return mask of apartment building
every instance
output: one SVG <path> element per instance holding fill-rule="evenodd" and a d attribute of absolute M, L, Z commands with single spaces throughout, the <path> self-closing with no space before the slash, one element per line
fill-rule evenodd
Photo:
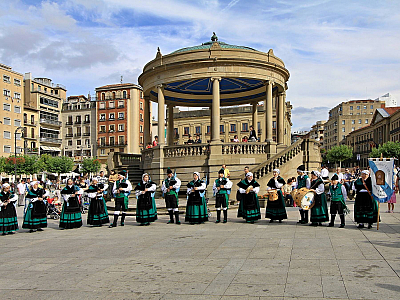
<path fill-rule="evenodd" d="M 15 154 L 15 150 L 19 154 L 23 154 L 23 150 L 24 146 L 22 137 L 23 133 L 22 122 L 24 109 L 23 106 L 23 74 L 17 72 L 7 65 L 0 64 L 0 71 L 1 77 L 0 84 L 0 88 L 3 92 L 0 98 L 1 106 L 0 131 L 2 142 L 0 148 L 0 156 L 8 157 Z M 16 142 L 16 149 L 15 146 L 15 140 Z"/>

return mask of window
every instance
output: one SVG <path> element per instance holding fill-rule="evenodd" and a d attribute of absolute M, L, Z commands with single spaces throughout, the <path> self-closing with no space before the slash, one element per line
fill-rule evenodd
<path fill-rule="evenodd" d="M 342 120 L 342 125 L 345 125 L 345 120 Z"/>
<path fill-rule="evenodd" d="M 248 127 L 248 123 L 242 123 L 242 132 L 247 132 L 249 130 Z"/>
<path fill-rule="evenodd" d="M 6 83 L 10 83 L 11 82 L 10 77 L 11 76 L 3 75 L 3 81 Z"/>
<path fill-rule="evenodd" d="M 11 139 L 11 132 L 9 131 L 4 131 L 3 135 L 4 139 Z"/>
<path fill-rule="evenodd" d="M 100 126 L 100 133 L 105 133 L 106 131 L 106 126 Z"/>
<path fill-rule="evenodd" d="M 14 85 L 19 86 L 21 86 L 21 82 L 20 79 L 14 79 Z"/>
<path fill-rule="evenodd" d="M 116 99 L 116 93 L 114 91 L 112 94 L 112 99 Z"/>
<path fill-rule="evenodd" d="M 72 140 L 68 140 L 68 146 L 72 146 Z"/>
<path fill-rule="evenodd" d="M 114 113 L 110 113 L 109 116 L 109 120 L 115 120 L 115 114 Z"/>
<path fill-rule="evenodd" d="M 85 139 L 85 145 L 90 145 L 90 140 L 89 139 Z"/>
<path fill-rule="evenodd" d="M 114 145 L 115 141 L 115 137 L 113 136 L 112 135 L 109 139 L 109 141 L 110 145 Z"/>
<path fill-rule="evenodd" d="M 365 124 L 368 124 L 368 119 L 365 119 Z"/>
<path fill-rule="evenodd" d="M 190 134 L 189 127 L 184 127 L 184 135 L 189 135 Z"/>
<path fill-rule="evenodd" d="M 365 105 L 364 104 L 363 109 L 367 109 L 367 106 Z"/>
<path fill-rule="evenodd" d="M 41 97 L 40 98 L 40 104 L 46 105 L 49 106 L 56 108 L 58 108 L 59 104 L 58 101 L 53 100 Z"/>
<path fill-rule="evenodd" d="M 127 92 L 125 91 L 123 91 L 123 99 L 126 99 L 127 97 Z"/>
<path fill-rule="evenodd" d="M 345 127 L 342 127 L 342 132 L 345 132 Z"/>
<path fill-rule="evenodd" d="M 102 93 L 101 96 L 101 100 L 105 100 L 105 93 Z M 102 108 L 100 107 L 100 109 L 103 109 L 105 108 L 105 104 L 104 102 L 104 107 Z M 100 105 L 101 106 L 101 102 Z"/>
<path fill-rule="evenodd" d="M 105 149 L 101 149 L 100 152 L 101 155 L 105 155 Z"/>
<path fill-rule="evenodd" d="M 77 146 L 81 146 L 81 140 L 77 140 L 76 142 Z"/>
<path fill-rule="evenodd" d="M 360 106 L 357 106 L 357 110 L 360 110 Z"/>
<path fill-rule="evenodd" d="M 355 120 L 353 120 L 352 119 L 351 124 L 355 124 Z"/>
<path fill-rule="evenodd" d="M 11 119 L 10 118 L 4 117 L 3 122 L 4 125 L 11 125 Z"/>
<path fill-rule="evenodd" d="M 143 110 L 143 102 L 140 102 L 140 110 Z"/>
<path fill-rule="evenodd" d="M 201 134 L 201 127 L 200 126 L 196 126 L 195 129 L 195 133 L 197 134 Z"/>
<path fill-rule="evenodd" d="M 178 129 L 179 128 L 174 128 L 174 136 L 177 137 L 178 137 L 179 132 Z"/>
<path fill-rule="evenodd" d="M 16 93 L 15 91 L 14 96 L 14 98 L 17 99 L 21 99 L 21 94 L 20 93 Z"/>
<path fill-rule="evenodd" d="M 89 123 L 90 121 L 90 115 L 85 115 L 84 120 L 85 123 Z"/>
<path fill-rule="evenodd" d="M 350 110 L 353 110 L 353 106 L 350 106 Z"/>
<path fill-rule="evenodd" d="M 236 132 L 236 124 L 230 124 L 230 132 Z"/>
<path fill-rule="evenodd" d="M 119 136 L 118 138 L 120 146 L 121 145 L 125 144 L 124 143 L 124 136 Z"/>
<path fill-rule="evenodd" d="M 372 105 L 371 104 L 370 109 L 373 109 L 375 107 Z"/>
<path fill-rule="evenodd" d="M 119 120 L 124 119 L 124 113 L 123 112 L 119 112 L 118 115 L 118 119 L 121 119 Z"/>
<path fill-rule="evenodd" d="M 119 124 L 118 127 L 118 131 L 124 131 L 124 124 Z"/>
<path fill-rule="evenodd" d="M 9 104 L 3 104 L 3 110 L 7 111 L 11 111 L 11 105 Z"/>
<path fill-rule="evenodd" d="M 11 91 L 6 89 L 3 89 L 3 95 L 6 96 L 10 96 L 11 95 Z"/>
<path fill-rule="evenodd" d="M 7 145 L 4 145 L 4 152 L 7 153 L 11 153 L 11 146 Z"/>
<path fill-rule="evenodd" d="M 362 120 L 360 118 L 358 122 L 360 124 L 362 124 Z"/>
<path fill-rule="evenodd" d="M 220 133 L 225 133 L 224 125 L 220 125 Z"/>
<path fill-rule="evenodd" d="M 15 137 L 16 135 L 16 140 L 21 140 L 22 134 L 20 133 L 16 133 Z"/>
<path fill-rule="evenodd" d="M 121 100 L 119 101 L 118 102 L 118 108 L 123 108 L 124 106 L 124 102 L 125 101 Z"/>
<path fill-rule="evenodd" d="M 37 90 L 40 91 L 41 91 L 41 87 L 42 86 L 38 85 Z"/>
<path fill-rule="evenodd" d="M 19 119 L 15 119 L 14 122 L 14 126 L 19 127 L 21 126 L 21 120 Z"/>
<path fill-rule="evenodd" d="M 208 134 L 208 136 L 211 132 L 211 126 L 207 126 L 206 130 L 206 134 Z"/>
<path fill-rule="evenodd" d="M 351 115 L 353 115 L 353 113 L 348 114 Z"/>
<path fill-rule="evenodd" d="M 99 105 L 99 109 L 105 109 L 105 102 L 100 102 Z"/>
<path fill-rule="evenodd" d="M 355 127 L 351 127 L 353 128 L 350 130 L 354 131 L 355 129 Z"/>
<path fill-rule="evenodd" d="M 140 121 L 143 121 L 143 115 L 144 114 L 140 113 Z"/>
<path fill-rule="evenodd" d="M 113 109 L 114 107 L 115 109 L 115 104 L 112 100 L 110 103 L 109 101 L 109 108 Z M 115 96 L 115 93 L 112 94 Z"/>
<path fill-rule="evenodd" d="M 143 133 L 143 125 L 140 125 L 140 133 Z"/>

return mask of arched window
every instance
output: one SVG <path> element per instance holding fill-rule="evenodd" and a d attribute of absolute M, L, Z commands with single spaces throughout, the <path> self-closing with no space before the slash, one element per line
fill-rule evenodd
<path fill-rule="evenodd" d="M 112 94 L 113 99 L 116 99 L 116 93 L 114 91 Z"/>

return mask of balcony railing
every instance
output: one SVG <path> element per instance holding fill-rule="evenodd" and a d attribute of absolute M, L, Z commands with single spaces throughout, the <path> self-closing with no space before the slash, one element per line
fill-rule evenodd
<path fill-rule="evenodd" d="M 57 126 L 61 126 L 62 124 L 62 122 L 48 119 L 44 118 L 41 118 L 40 121 L 40 123 L 43 123 Z"/>
<path fill-rule="evenodd" d="M 77 133 L 76 132 L 75 137 L 81 137 L 82 134 L 81 133 Z"/>
<path fill-rule="evenodd" d="M 102 142 L 98 143 L 98 147 L 110 147 L 125 146 L 127 145 L 127 142 L 123 142 L 107 143 L 100 143 Z"/>
<path fill-rule="evenodd" d="M 88 133 L 83 133 L 83 136 L 90 136 L 90 132 L 86 132 Z"/>
<path fill-rule="evenodd" d="M 73 124 L 73 122 L 66 122 L 66 126 L 74 125 Z"/>
<path fill-rule="evenodd" d="M 75 125 L 80 124 L 81 124 L 81 120 L 77 120 L 76 122 L 75 120 Z"/>
<path fill-rule="evenodd" d="M 66 137 L 67 138 L 73 137 L 73 134 L 72 133 L 68 133 L 65 135 Z"/>
<path fill-rule="evenodd" d="M 43 142 L 53 143 L 56 144 L 60 144 L 62 143 L 62 139 L 60 139 L 52 137 L 40 137 L 40 141 Z"/>
<path fill-rule="evenodd" d="M 24 125 L 31 126 L 37 126 L 37 122 L 32 122 L 25 120 L 24 121 Z"/>
<path fill-rule="evenodd" d="M 90 120 L 84 120 L 83 123 L 86 124 L 90 124 Z"/>

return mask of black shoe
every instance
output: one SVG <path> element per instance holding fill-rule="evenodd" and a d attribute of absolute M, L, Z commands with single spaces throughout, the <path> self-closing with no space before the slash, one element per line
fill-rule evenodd
<path fill-rule="evenodd" d="M 224 218 L 223 223 L 227 223 L 227 220 L 225 219 Z"/>
<path fill-rule="evenodd" d="M 38 228 L 37 231 L 43 231 L 43 229 L 42 228 Z"/>
<path fill-rule="evenodd" d="M 318 224 L 314 222 L 313 222 L 308 225 L 310 226 L 314 226 L 314 227 L 318 226 Z"/>
<path fill-rule="evenodd" d="M 34 231 L 35 230 L 31 229 L 30 228 L 29 233 L 33 233 Z"/>
<path fill-rule="evenodd" d="M 364 224 L 360 224 L 356 227 L 360 229 L 363 228 L 364 228 Z"/>
<path fill-rule="evenodd" d="M 251 224 L 254 224 L 254 221 L 250 221 Z"/>
<path fill-rule="evenodd" d="M 173 224 L 175 222 L 172 220 L 170 220 L 166 223 L 169 224 Z"/>
<path fill-rule="evenodd" d="M 16 234 L 14 233 L 16 232 L 12 231 L 7 234 L 11 235 Z"/>
<path fill-rule="evenodd" d="M 296 223 L 301 224 L 302 222 L 302 220 L 300 220 Z"/>
<path fill-rule="evenodd" d="M 124 226 L 124 223 L 121 223 L 120 226 Z"/>
<path fill-rule="evenodd" d="M 272 218 L 269 222 L 269 223 L 273 223 L 273 222 Z"/>
<path fill-rule="evenodd" d="M 116 227 L 116 225 L 112 224 L 110 224 L 109 227 L 110 228 Z"/>
<path fill-rule="evenodd" d="M 340 224 L 339 228 L 344 228 L 345 226 L 345 224 Z"/>
<path fill-rule="evenodd" d="M 7 235 L 7 233 L 3 232 L 2 235 L 3 236 Z"/>
<path fill-rule="evenodd" d="M 178 225 L 181 225 L 181 222 L 180 221 L 176 221 L 177 226 Z"/>
<path fill-rule="evenodd" d="M 282 223 L 282 220 L 279 220 L 279 223 Z"/>
<path fill-rule="evenodd" d="M 334 227 L 334 223 L 329 223 L 328 227 Z"/>
<path fill-rule="evenodd" d="M 218 218 L 215 222 L 216 223 L 220 223 L 221 222 Z"/>
<path fill-rule="evenodd" d="M 372 224 L 368 224 L 368 227 L 366 228 L 371 229 L 372 228 Z"/>

